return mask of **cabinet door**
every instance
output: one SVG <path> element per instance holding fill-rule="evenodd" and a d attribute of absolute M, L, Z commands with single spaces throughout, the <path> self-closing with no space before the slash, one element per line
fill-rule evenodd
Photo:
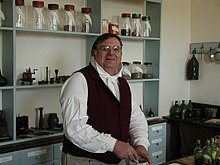
<path fill-rule="evenodd" d="M 17 164 L 15 165 L 20 165 L 20 153 L 19 151 L 17 152 L 13 152 L 2 154 L 0 154 L 0 165 L 13 165 Z"/>
<path fill-rule="evenodd" d="M 28 165 L 35 164 L 46 163 L 53 160 L 53 145 L 49 145 L 51 146 L 45 146 L 39 147 L 28 149 L 21 151 L 21 163 L 22 165 L 25 164 L 30 164 Z"/>
<path fill-rule="evenodd" d="M 61 143 L 56 143 L 58 144 L 54 144 L 53 147 L 54 160 L 59 159 L 61 159 L 62 150 L 63 144 Z"/>

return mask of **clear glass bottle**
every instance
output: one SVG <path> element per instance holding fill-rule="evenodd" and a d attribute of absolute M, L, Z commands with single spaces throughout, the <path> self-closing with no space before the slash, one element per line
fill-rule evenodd
<path fill-rule="evenodd" d="M 92 9 L 90 8 L 82 8 L 81 11 L 83 15 L 82 16 L 82 32 L 87 33 L 91 32 L 92 24 L 92 19 L 90 15 L 90 14 L 92 11 Z"/>
<path fill-rule="evenodd" d="M 0 0 L 0 27 L 4 25 L 5 17 L 4 13 L 2 11 L 3 0 Z"/>
<path fill-rule="evenodd" d="M 131 14 L 129 13 L 122 13 L 121 24 L 121 35 L 124 36 L 130 36 L 131 34 L 131 25 L 130 20 Z"/>
<path fill-rule="evenodd" d="M 59 16 L 59 12 L 58 14 L 59 9 L 59 5 L 57 4 L 48 4 L 49 15 L 48 22 L 48 29 L 51 30 L 59 30 L 60 21 Z"/>
<path fill-rule="evenodd" d="M 123 66 L 122 71 L 122 77 L 126 79 L 126 80 L 131 79 L 131 71 L 130 67 L 129 62 L 122 62 Z"/>
<path fill-rule="evenodd" d="M 140 61 L 133 61 L 131 74 L 131 78 L 134 79 L 139 79 L 143 78 L 143 73 L 142 66 Z"/>
<path fill-rule="evenodd" d="M 144 16 L 142 16 L 142 36 L 145 37 L 149 37 L 150 35 L 151 30 L 150 17 Z"/>
<path fill-rule="evenodd" d="M 64 27 L 64 31 L 70 31 L 75 32 L 76 30 L 76 26 L 75 11 L 75 6 L 73 5 L 64 5 L 65 13 L 65 20 Z"/>
<path fill-rule="evenodd" d="M 149 79 L 153 78 L 153 67 L 152 62 L 144 62 L 143 65 L 143 78 Z"/>
<path fill-rule="evenodd" d="M 33 29 L 44 29 L 45 27 L 44 28 L 45 24 L 44 11 L 44 2 L 42 1 L 33 1 L 33 5 L 32 3 L 33 7 Z"/>
<path fill-rule="evenodd" d="M 133 14 L 132 15 L 132 36 L 140 37 L 141 35 L 141 28 L 142 30 L 141 25 L 141 14 L 135 14 L 137 13 Z"/>
<path fill-rule="evenodd" d="M 202 165 L 202 162 L 203 150 L 201 146 L 201 141 L 199 140 L 197 140 L 196 147 L 194 150 L 194 164 L 197 165 Z"/>
<path fill-rule="evenodd" d="M 25 27 L 26 19 L 26 15 L 25 11 L 24 0 L 16 0 L 15 4 L 16 2 L 16 27 L 21 28 L 25 28 L 26 26 Z"/>

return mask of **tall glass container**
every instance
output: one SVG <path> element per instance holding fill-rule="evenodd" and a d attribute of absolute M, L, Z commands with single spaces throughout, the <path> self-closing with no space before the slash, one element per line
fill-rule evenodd
<path fill-rule="evenodd" d="M 2 11 L 3 0 L 0 0 L 0 26 L 3 26 L 5 20 L 5 16 L 3 12 Z"/>
<path fill-rule="evenodd" d="M 92 10 L 91 8 L 82 8 L 81 11 L 83 15 L 82 16 L 82 32 L 88 33 L 91 32 L 92 24 L 92 19 L 90 15 L 90 14 Z"/>
<path fill-rule="evenodd" d="M 76 26 L 75 11 L 75 6 L 73 5 L 64 5 L 65 13 L 65 20 L 64 27 L 64 31 L 71 31 L 75 32 L 76 30 Z"/>
<path fill-rule="evenodd" d="M 131 14 L 129 13 L 122 13 L 121 24 L 121 35 L 124 36 L 130 36 L 131 34 L 131 27 L 130 20 Z"/>
<path fill-rule="evenodd" d="M 58 9 L 59 11 L 59 5 L 57 4 L 48 4 L 49 15 L 48 22 L 48 29 L 51 30 L 59 30 L 60 21 L 59 16 Z"/>
<path fill-rule="evenodd" d="M 133 14 L 132 15 L 132 36 L 135 36 L 140 37 L 141 35 L 141 14 L 135 14 L 137 13 Z"/>
<path fill-rule="evenodd" d="M 150 35 L 151 30 L 150 17 L 143 16 L 142 19 L 142 36 L 145 37 L 149 37 Z"/>
<path fill-rule="evenodd" d="M 25 22 L 26 24 L 26 17 L 25 13 L 26 15 L 25 11 L 24 0 L 16 0 L 15 4 L 16 2 L 16 27 L 20 28 L 24 28 L 26 27 Z"/>
<path fill-rule="evenodd" d="M 44 13 L 44 2 L 42 1 L 33 1 L 33 29 L 44 29 L 45 22 Z"/>

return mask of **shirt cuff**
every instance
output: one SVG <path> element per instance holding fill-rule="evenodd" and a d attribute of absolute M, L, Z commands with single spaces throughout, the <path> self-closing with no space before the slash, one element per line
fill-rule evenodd
<path fill-rule="evenodd" d="M 112 137 L 111 136 L 108 140 L 107 145 L 107 150 L 111 152 L 113 152 L 114 147 L 117 140 L 118 139 L 116 139 Z"/>

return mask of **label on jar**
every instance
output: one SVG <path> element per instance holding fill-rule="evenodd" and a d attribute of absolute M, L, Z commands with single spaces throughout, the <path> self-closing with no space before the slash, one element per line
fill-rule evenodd
<path fill-rule="evenodd" d="M 109 26 L 109 33 L 119 35 L 119 28 L 118 24 L 112 23 L 110 23 Z"/>

